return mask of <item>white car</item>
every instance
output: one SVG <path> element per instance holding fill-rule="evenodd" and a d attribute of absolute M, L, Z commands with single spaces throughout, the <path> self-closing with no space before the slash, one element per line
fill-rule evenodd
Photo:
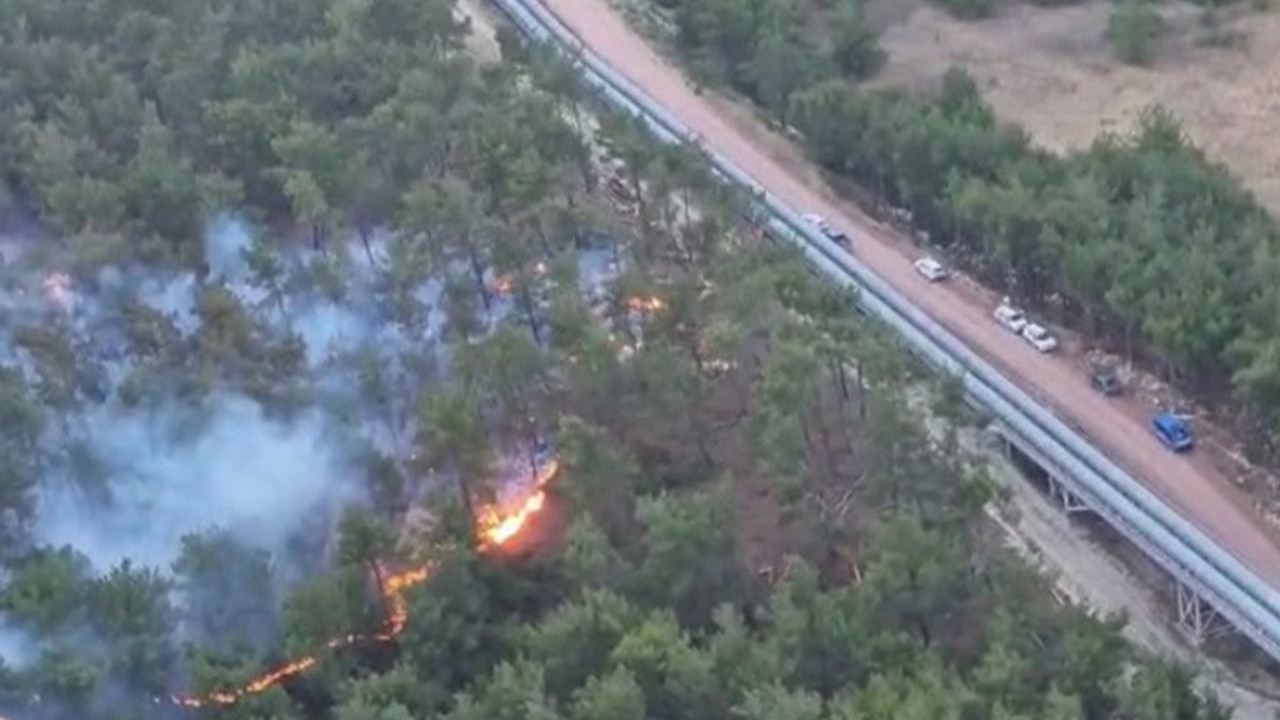
<path fill-rule="evenodd" d="M 829 227 L 825 218 L 820 215 L 813 213 L 806 213 L 801 215 L 801 219 L 814 226 L 821 231 L 825 233 L 828 231 Z"/>
<path fill-rule="evenodd" d="M 1054 350 L 1058 344 L 1057 340 L 1043 327 L 1037 324 L 1027 324 L 1021 332 L 1023 338 L 1041 353 L 1048 353 Z"/>
<path fill-rule="evenodd" d="M 931 257 L 922 257 L 914 262 L 914 267 L 918 273 L 931 282 L 937 282 L 948 278 L 948 273 L 938 261 Z"/>
<path fill-rule="evenodd" d="M 1028 321 L 1024 313 L 1010 304 L 1008 298 L 1004 298 L 994 312 L 993 315 L 996 321 L 1014 333 L 1021 333 L 1028 324 Z"/>
<path fill-rule="evenodd" d="M 829 222 L 823 216 L 813 213 L 806 213 L 801 215 L 801 219 L 813 226 L 826 236 L 827 238 L 840 244 L 847 245 L 851 244 L 849 237 L 842 231 L 833 228 Z"/>

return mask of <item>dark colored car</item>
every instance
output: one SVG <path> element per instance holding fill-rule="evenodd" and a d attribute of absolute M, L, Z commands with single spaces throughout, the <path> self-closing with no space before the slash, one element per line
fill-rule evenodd
<path fill-rule="evenodd" d="M 1110 366 L 1098 365 L 1092 369 L 1090 377 L 1090 383 L 1093 389 L 1107 396 L 1115 396 L 1123 393 L 1123 385 L 1115 368 Z"/>
<path fill-rule="evenodd" d="M 824 234 L 830 239 L 842 245 L 850 247 L 852 246 L 852 242 L 848 235 L 842 231 L 836 229 L 828 228 L 824 230 Z"/>

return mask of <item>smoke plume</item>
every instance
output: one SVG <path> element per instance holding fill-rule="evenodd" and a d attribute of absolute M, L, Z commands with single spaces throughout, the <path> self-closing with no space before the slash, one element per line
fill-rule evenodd
<path fill-rule="evenodd" d="M 354 482 L 351 443 L 314 411 L 288 423 L 269 420 L 258 405 L 240 396 L 223 396 L 196 410 L 177 406 L 140 412 L 109 405 L 93 408 L 81 417 L 88 453 L 100 466 L 105 494 L 84 492 L 81 484 L 69 479 L 51 479 L 40 487 L 35 535 L 46 544 L 75 546 L 98 568 L 108 568 L 124 560 L 161 568 L 170 566 L 183 536 L 217 526 L 277 554 L 310 515 L 330 515 L 343 504 L 361 499 Z"/>
<path fill-rule="evenodd" d="M 125 560 L 169 572 L 187 535 L 218 530 L 246 547 L 271 554 L 273 574 L 287 582 L 311 568 L 324 553 L 339 511 L 348 504 L 368 501 L 367 460 L 374 453 L 402 463 L 414 430 L 409 400 L 426 384 L 446 378 L 441 279 L 429 277 L 406 291 L 388 278 L 405 248 L 384 235 L 318 253 L 263 242 L 247 224 L 227 215 L 210 224 L 201 272 L 165 272 L 135 265 L 110 266 L 85 279 L 18 242 L 0 242 L 0 365 L 22 374 L 30 392 L 42 392 L 40 349 L 21 342 L 21 327 L 60 331 L 83 362 L 72 373 L 78 402 L 45 401 L 45 420 L 39 429 L 34 515 L 23 527 L 28 546 L 72 546 L 101 574 Z M 180 343 L 197 343 L 201 332 L 200 294 L 214 286 L 237 298 L 253 324 L 251 336 L 280 350 L 299 340 L 302 367 L 284 380 L 255 384 L 252 378 L 205 378 L 198 402 L 190 394 L 191 358 L 178 368 L 152 368 L 128 340 L 123 319 L 131 307 L 144 306 L 163 316 Z M 44 649 L 0 612 L 0 657 L 10 668 L 33 659 Z M 590 250 L 579 258 L 579 282 L 595 285 L 608 273 L 608 253 Z M 139 370 L 146 370 L 159 394 L 127 402 L 125 386 Z M 393 387 L 388 398 L 370 398 L 363 387 L 371 367 Z M 509 301 L 500 298 L 486 320 L 490 324 L 509 312 Z"/>

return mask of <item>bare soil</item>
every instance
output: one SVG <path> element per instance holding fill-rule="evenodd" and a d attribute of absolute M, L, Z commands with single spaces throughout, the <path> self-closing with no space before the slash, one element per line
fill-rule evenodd
<path fill-rule="evenodd" d="M 953 64 L 971 72 L 1001 117 L 1025 127 L 1039 144 L 1058 153 L 1088 145 L 1102 131 L 1126 131 L 1145 106 L 1163 104 L 1181 118 L 1189 137 L 1212 158 L 1226 164 L 1274 215 L 1280 213 L 1280 11 L 1260 11 L 1244 3 L 1220 12 L 1216 29 L 1204 26 L 1201 9 L 1179 2 L 1160 3 L 1163 26 L 1149 67 L 1130 67 L 1114 62 L 1103 36 L 1112 2 L 1096 0 L 1065 8 L 1039 8 L 1019 3 L 1006 4 L 993 18 L 975 22 L 960 22 L 920 0 L 871 0 L 869 16 L 884 29 L 881 41 L 889 62 L 874 84 L 910 86 L 933 83 Z"/>

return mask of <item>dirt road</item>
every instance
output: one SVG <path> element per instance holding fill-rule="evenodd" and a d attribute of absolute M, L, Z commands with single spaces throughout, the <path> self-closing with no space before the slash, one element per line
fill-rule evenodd
<path fill-rule="evenodd" d="M 913 272 L 910 242 L 866 216 L 854 205 L 838 199 L 811 176 L 784 164 L 764 150 L 761 143 L 720 111 L 712 100 L 694 91 L 680 70 L 647 45 L 604 0 L 540 0 L 591 49 L 700 136 L 705 145 L 733 161 L 761 185 L 802 212 L 818 212 L 851 233 L 858 257 L 907 298 L 1064 418 L 1081 429 L 1093 442 L 1274 588 L 1280 589 L 1280 552 L 1238 492 L 1206 463 L 1168 453 L 1153 439 L 1144 419 L 1134 410 L 1090 392 L 1086 381 L 1066 359 L 1041 354 L 991 321 L 989 299 L 960 283 L 929 285 Z"/>

